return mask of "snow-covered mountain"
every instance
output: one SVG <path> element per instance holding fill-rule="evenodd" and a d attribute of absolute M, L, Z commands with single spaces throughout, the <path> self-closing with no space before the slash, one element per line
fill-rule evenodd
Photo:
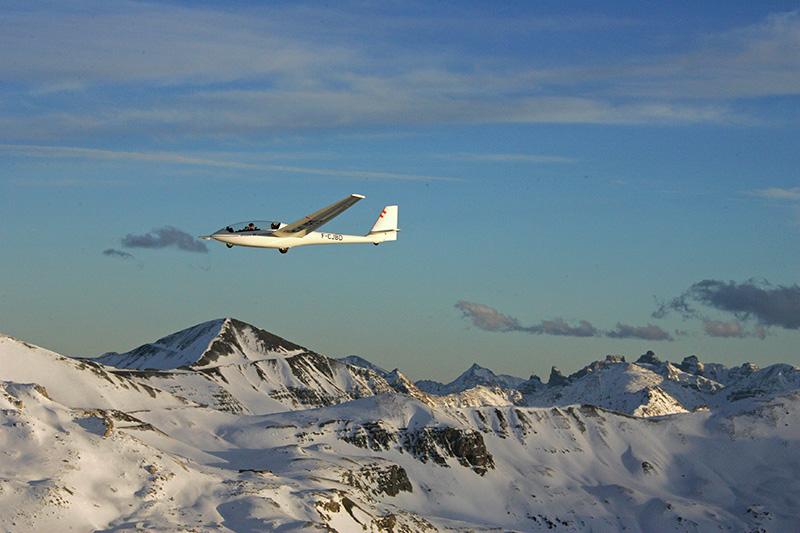
<path fill-rule="evenodd" d="M 674 365 L 650 357 L 629 364 L 617 356 L 598 361 L 545 387 L 537 380 L 501 386 L 480 384 L 445 396 L 425 393 L 398 370 L 388 372 L 335 360 L 237 321 L 228 318 L 195 326 L 128 353 L 103 356 L 105 361 L 133 368 L 115 368 L 92 361 L 70 359 L 12 338 L 0 336 L 0 522 L 0 531 L 110 530 L 337 531 L 618 531 L 706 531 L 798 531 L 797 505 L 800 498 L 800 381 L 797 367 L 779 364 L 749 372 L 708 365 Z"/>
<path fill-rule="evenodd" d="M 116 374 L 112 369 L 90 360 L 76 360 L 33 345 L 6 335 L 0 334 L 0 379 L 18 383 L 34 383 L 60 398 L 65 403 L 74 407 L 121 409 L 133 410 L 140 409 L 148 409 L 154 406 L 167 407 L 176 407 L 191 404 L 188 400 L 161 390 L 145 383 Z"/>
<path fill-rule="evenodd" d="M 232 318 L 225 318 L 196 325 L 125 353 L 108 353 L 95 360 L 118 368 L 115 373 L 174 393 L 214 408 L 242 414 L 260 414 L 328 405 L 394 390 L 382 375 L 372 370 L 347 364 L 314 352 L 268 332 Z"/>
<path fill-rule="evenodd" d="M 217 367 L 224 365 L 244 365 L 267 359 L 284 358 L 306 352 L 305 348 L 258 328 L 232 318 L 225 318 L 202 323 L 141 346 L 129 352 L 121 354 L 113 352 L 94 359 L 98 362 L 114 367 L 141 370 L 170 370 L 184 367 L 199 369 Z"/>
<path fill-rule="evenodd" d="M 349 355 L 338 359 L 340 362 L 351 365 L 363 368 L 366 368 L 384 376 L 389 373 L 389 372 L 382 368 L 359 356 L 355 355 Z"/>
<path fill-rule="evenodd" d="M 496 374 L 489 369 L 475 363 L 453 381 L 447 384 L 443 384 L 439 382 L 431 380 L 421 380 L 416 382 L 417 387 L 421 390 L 428 393 L 436 395 L 444 395 L 462 392 L 477 386 L 492 387 L 511 389 L 516 388 L 526 380 L 515 376 Z"/>

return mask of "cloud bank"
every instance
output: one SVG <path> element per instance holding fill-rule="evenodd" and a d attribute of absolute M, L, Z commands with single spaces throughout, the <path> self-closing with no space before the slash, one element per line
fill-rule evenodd
<path fill-rule="evenodd" d="M 528 326 L 521 325 L 518 319 L 504 314 L 493 308 L 484 304 L 461 300 L 453 306 L 461 312 L 463 317 L 470 320 L 474 326 L 485 331 L 496 332 L 521 332 L 530 334 L 575 337 L 599 337 L 603 336 L 619 339 L 638 339 L 656 341 L 669 341 L 673 340 L 671 335 L 656 325 L 636 326 L 618 323 L 615 329 L 610 331 L 602 331 L 586 320 L 579 320 L 572 325 L 563 318 L 556 318 Z"/>
<path fill-rule="evenodd" d="M 126 248 L 139 248 L 152 249 L 175 248 L 183 251 L 201 253 L 207 253 L 208 249 L 206 245 L 189 234 L 177 228 L 170 226 L 155 229 L 146 234 L 140 235 L 129 234 L 121 239 L 122 246 Z"/>
<path fill-rule="evenodd" d="M 112 8 L 98 0 L 88 0 L 79 7 L 69 4 L 12 3 L 0 20 L 0 69 L 13 83 L 7 89 L 8 110 L 0 108 L 0 127 L 17 139 L 68 138 L 112 132 L 196 136 L 235 135 L 314 128 L 365 127 L 396 125 L 523 123 L 649 124 L 727 123 L 753 120 L 737 111 L 738 100 L 800 94 L 800 11 L 772 14 L 753 24 L 709 34 L 689 36 L 680 52 L 669 54 L 627 49 L 618 60 L 587 64 L 579 55 L 540 56 L 523 52 L 526 35 L 559 32 L 565 39 L 586 28 L 612 33 L 632 21 L 591 15 L 550 18 L 524 10 L 504 16 L 469 7 L 459 14 L 422 8 L 412 16 L 400 17 L 389 7 L 253 6 L 238 10 L 171 3 L 119 2 Z M 481 32 L 487 45 L 476 49 L 466 44 Z M 504 50 L 491 46 L 500 37 L 511 46 Z M 23 103 L 36 112 L 14 113 Z M 441 34 L 454 35 L 444 47 Z M 58 100 L 59 107 L 35 104 Z"/>

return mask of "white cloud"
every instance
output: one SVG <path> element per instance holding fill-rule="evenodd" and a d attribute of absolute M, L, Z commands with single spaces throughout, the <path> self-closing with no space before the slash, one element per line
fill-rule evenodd
<path fill-rule="evenodd" d="M 796 12 L 773 15 L 754 25 L 709 36 L 694 43 L 689 51 L 676 55 L 640 56 L 633 50 L 613 64 L 580 65 L 574 56 L 546 69 L 537 63 L 537 55 L 499 57 L 460 50 L 458 35 L 507 27 L 511 33 L 602 30 L 636 23 L 599 16 L 570 18 L 524 17 L 476 21 L 463 13 L 442 19 L 421 8 L 419 16 L 404 16 L 374 8 L 247 7 L 237 11 L 166 4 L 88 2 L 84 8 L 61 4 L 22 4 L 6 9 L 0 21 L 0 73 L 14 83 L 0 109 L 0 127 L 11 140 L 76 139 L 119 133 L 176 137 L 245 136 L 281 131 L 399 125 L 519 123 L 650 124 L 743 123 L 755 120 L 736 111 L 734 99 L 800 93 L 800 15 Z M 423 52 L 425 42 L 411 46 L 401 37 L 412 31 L 431 39 L 445 31 L 456 35 L 447 45 Z M 352 30 L 361 27 L 369 39 Z M 19 112 L 21 102 L 28 105 L 24 113 Z"/>
<path fill-rule="evenodd" d="M 169 163 L 181 165 L 248 170 L 268 171 L 286 173 L 340 178 L 397 181 L 459 181 L 455 177 L 409 174 L 369 170 L 326 168 L 272 164 L 235 160 L 234 157 L 241 157 L 243 154 L 225 154 L 217 152 L 218 159 L 172 152 L 154 151 L 128 151 L 73 147 L 28 145 L 0 144 L 0 153 L 14 154 L 18 156 L 44 158 L 68 158 L 135 161 L 153 163 Z M 72 186 L 87 185 L 86 181 L 58 180 L 46 183 L 61 186 Z"/>
<path fill-rule="evenodd" d="M 437 156 L 444 159 L 462 161 L 477 161 L 519 163 L 517 162 L 530 163 L 540 163 L 544 164 L 555 163 L 573 163 L 577 160 L 569 157 L 551 155 L 533 154 L 507 153 L 456 153 Z"/>
<path fill-rule="evenodd" d="M 777 200 L 800 200 L 800 187 L 787 188 L 771 187 L 769 188 L 756 190 L 751 192 L 752 195 L 763 198 Z"/>

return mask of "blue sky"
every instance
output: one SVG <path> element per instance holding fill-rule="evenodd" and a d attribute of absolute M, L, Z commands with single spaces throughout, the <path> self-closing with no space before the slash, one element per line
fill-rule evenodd
<path fill-rule="evenodd" d="M 515 375 L 546 374 L 552 364 L 568 370 L 611 352 L 635 357 L 651 348 L 671 361 L 696 352 L 703 360 L 798 363 L 800 232 L 800 13 L 795 2 L 542 3 L 344 3 L 340 4 L 176 2 L 10 2 L 0 17 L 0 280 L 0 330 L 67 354 L 89 355 L 124 350 L 200 321 L 231 315 L 333 356 L 357 354 L 416 378 L 450 379 L 473 362 Z M 401 239 L 387 246 L 308 248 L 286 254 L 210 245 L 207 252 L 123 247 L 123 238 L 170 226 L 194 236 L 248 218 L 292 220 L 355 191 L 368 197 L 329 226 L 343 232 L 366 232 L 384 204 L 400 204 Z"/>

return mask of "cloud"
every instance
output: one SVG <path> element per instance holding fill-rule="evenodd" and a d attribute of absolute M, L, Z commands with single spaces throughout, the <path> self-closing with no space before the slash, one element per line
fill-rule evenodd
<path fill-rule="evenodd" d="M 620 94 L 652 98 L 695 100 L 706 99 L 729 100 L 800 94 L 800 10 L 770 14 L 757 23 L 696 38 L 692 48 L 682 53 L 658 58 L 650 62 L 624 66 L 625 71 L 612 74 L 617 80 L 613 89 Z"/>
<path fill-rule="evenodd" d="M 120 2 L 112 10 L 105 2 L 87 2 L 82 9 L 63 4 L 24 5 L 6 10 L 0 24 L 0 70 L 15 83 L 3 90 L 7 105 L 0 107 L 0 129 L 19 139 L 64 139 L 122 132 L 167 137 L 243 136 L 279 131 L 400 125 L 518 123 L 669 124 L 747 122 L 737 111 L 733 100 L 787 94 L 800 94 L 799 12 L 776 13 L 753 25 L 684 40 L 682 53 L 655 55 L 632 49 L 606 63 L 581 64 L 582 58 L 571 53 L 556 57 L 522 54 L 519 49 L 534 31 L 549 39 L 554 32 L 608 31 L 635 23 L 629 20 L 592 15 L 548 17 L 526 11 L 500 16 L 470 8 L 471 16 L 418 7 L 413 16 L 400 16 L 390 8 L 279 6 L 227 9 L 163 3 Z M 486 46 L 473 47 L 475 31 L 485 36 Z M 514 161 L 516 154 L 497 154 L 495 161 Z M 561 162 L 521 155 L 529 162 L 554 163 Z M 494 43 L 510 41 L 509 50 L 497 49 Z M 444 46 L 440 34 L 454 35 Z"/>
<path fill-rule="evenodd" d="M 766 336 L 766 327 L 757 324 L 752 331 L 747 331 L 743 323 L 737 320 L 721 321 L 707 319 L 703 321 L 705 334 L 712 337 L 733 338 L 756 337 L 763 340 Z"/>
<path fill-rule="evenodd" d="M 552 320 L 543 320 L 540 324 L 522 328 L 521 331 L 525 331 L 530 333 L 563 336 L 588 337 L 598 336 L 598 330 L 589 322 L 585 320 L 580 320 L 576 326 L 571 325 L 561 318 L 557 318 Z"/>
<path fill-rule="evenodd" d="M 518 162 L 542 164 L 558 163 L 574 163 L 576 160 L 572 158 L 562 156 L 535 154 L 503 153 L 473 154 L 475 153 L 459 153 L 455 154 L 448 154 L 439 156 L 440 158 L 445 159 L 461 161 L 479 161 L 509 163 L 516 163 Z"/>
<path fill-rule="evenodd" d="M 503 314 L 493 308 L 483 304 L 463 301 L 456 302 L 455 307 L 461 311 L 463 316 L 470 319 L 475 326 L 486 331 L 498 332 L 517 331 L 521 330 L 519 322 L 516 319 Z"/>
<path fill-rule="evenodd" d="M 461 311 L 463 317 L 469 319 L 476 328 L 492 332 L 521 332 L 531 334 L 576 337 L 586 338 L 604 336 L 623 339 L 630 338 L 635 338 L 658 341 L 665 340 L 672 340 L 671 335 L 657 326 L 649 324 L 645 326 L 631 326 L 618 323 L 615 330 L 605 332 L 597 328 L 586 320 L 578 320 L 576 324 L 571 324 L 562 318 L 556 318 L 528 326 L 521 325 L 518 319 L 504 314 L 493 308 L 484 304 L 462 301 L 456 302 L 455 307 Z"/>
<path fill-rule="evenodd" d="M 673 337 L 666 331 L 657 325 L 649 324 L 642 326 L 635 326 L 619 323 L 617 323 L 616 328 L 606 333 L 606 337 L 622 339 L 639 339 L 657 341 L 672 341 Z"/>
<path fill-rule="evenodd" d="M 192 252 L 207 253 L 208 249 L 205 244 L 187 233 L 172 226 L 166 226 L 164 227 L 155 229 L 146 234 L 140 235 L 129 234 L 121 239 L 122 246 L 126 248 L 137 248 L 160 249 L 169 247 L 173 247 L 185 251 Z"/>
<path fill-rule="evenodd" d="M 250 169 L 258 168 L 258 165 L 235 161 L 189 156 L 177 153 L 158 151 L 126 151 L 64 146 L 29 145 L 21 144 L 0 144 L 0 152 L 3 152 L 32 157 L 51 158 L 74 158 L 104 160 L 117 160 L 138 161 L 160 163 L 169 163 L 227 168 Z"/>
<path fill-rule="evenodd" d="M 800 288 L 797 284 L 788 286 L 774 286 L 765 281 L 759 283 L 752 280 L 741 283 L 707 279 L 695 283 L 682 294 L 663 304 L 652 315 L 658 319 L 673 311 L 687 318 L 705 318 L 696 306 L 700 305 L 732 314 L 741 320 L 754 319 L 762 326 L 773 326 L 795 330 L 800 329 Z M 714 328 L 716 332 L 720 328 Z"/>
<path fill-rule="evenodd" d="M 770 187 L 772 188 L 761 189 L 752 191 L 751 195 L 763 198 L 775 200 L 786 200 L 793 201 L 800 200 L 800 187 L 786 188 Z"/>
<path fill-rule="evenodd" d="M 491 307 L 484 304 L 462 301 L 456 302 L 455 307 L 461 311 L 464 318 L 470 319 L 474 326 L 486 331 L 497 332 L 510 332 L 514 331 L 535 334 L 542 334 L 562 336 L 590 337 L 597 335 L 597 330 L 588 321 L 582 320 L 575 326 L 569 324 L 564 319 L 558 318 L 551 320 L 544 320 L 539 324 L 528 326 L 522 326 L 516 318 L 506 315 Z"/>
<path fill-rule="evenodd" d="M 120 160 L 159 163 L 168 163 L 182 165 L 264 171 L 343 178 L 394 181 L 459 181 L 454 177 L 412 174 L 367 170 L 341 169 L 283 165 L 244 161 L 232 159 L 242 154 L 231 154 L 217 153 L 217 158 L 160 151 L 129 151 L 77 147 L 16 144 L 0 144 L 0 152 L 30 157 L 45 158 L 73 158 L 97 160 Z M 82 180 L 56 180 L 39 183 L 40 185 L 65 186 L 90 185 L 107 182 Z M 25 185 L 26 181 L 20 180 L 17 184 Z M 297 157 L 296 153 L 285 158 Z"/>
<path fill-rule="evenodd" d="M 102 254 L 108 257 L 119 258 L 119 259 L 128 260 L 136 258 L 134 255 L 127 252 L 122 251 L 110 248 L 103 251 L 102 250 Z"/>
<path fill-rule="evenodd" d="M 725 321 L 709 320 L 704 320 L 704 329 L 707 335 L 714 337 L 723 337 L 725 338 L 736 337 L 740 338 L 746 336 L 744 327 L 741 322 L 737 320 Z"/>

